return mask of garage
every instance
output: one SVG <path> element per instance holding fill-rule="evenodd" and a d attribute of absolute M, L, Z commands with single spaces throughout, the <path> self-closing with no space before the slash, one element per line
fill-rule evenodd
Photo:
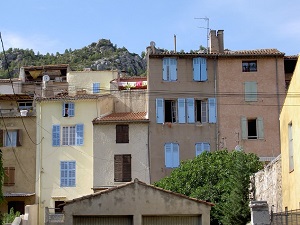
<path fill-rule="evenodd" d="M 201 223 L 201 216 L 175 216 L 171 215 L 173 216 L 144 216 L 143 219 L 143 225 L 163 225 L 167 224 L 178 225 L 183 225 L 181 224 L 188 225 L 200 225 Z"/>
<path fill-rule="evenodd" d="M 74 219 L 74 225 L 108 225 L 106 224 L 115 225 L 132 225 L 132 216 L 75 216 Z"/>

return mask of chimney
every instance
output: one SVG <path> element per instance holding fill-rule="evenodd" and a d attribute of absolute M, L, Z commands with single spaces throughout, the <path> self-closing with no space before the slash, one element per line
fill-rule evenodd
<path fill-rule="evenodd" d="M 211 30 L 210 33 L 210 40 L 209 53 L 223 53 L 224 51 L 224 47 L 223 32 L 225 31 L 221 30 L 218 30 L 216 33 L 216 30 Z"/>

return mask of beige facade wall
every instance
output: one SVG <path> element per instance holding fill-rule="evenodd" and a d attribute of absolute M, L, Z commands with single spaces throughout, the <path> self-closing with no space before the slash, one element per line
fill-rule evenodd
<path fill-rule="evenodd" d="M 94 124 L 94 143 L 93 147 L 94 151 L 94 188 L 104 188 L 113 186 L 120 185 L 120 182 L 114 182 L 114 154 L 131 154 L 131 173 L 132 179 L 137 178 L 142 181 L 148 183 L 150 182 L 149 173 L 148 150 L 148 123 L 119 123 L 122 124 L 129 124 L 129 143 L 116 143 L 116 127 L 117 123 L 110 123 L 108 124 Z"/>
<path fill-rule="evenodd" d="M 174 195 L 173 193 L 160 190 L 134 182 L 134 183 L 124 187 L 120 187 L 104 194 L 92 196 L 67 204 L 64 208 L 65 214 L 65 225 L 74 224 L 74 216 L 104 216 L 133 215 L 133 224 L 135 225 L 142 224 L 142 216 L 147 216 L 151 215 L 160 216 L 188 216 L 192 215 L 194 216 L 201 215 L 201 225 L 210 225 L 210 210 L 211 206 L 206 203 L 200 203 L 182 196 Z"/>
<path fill-rule="evenodd" d="M 282 169 L 282 182 L 283 196 L 282 211 L 284 211 L 286 207 L 290 210 L 299 209 L 300 207 L 300 179 L 299 181 L 300 173 L 300 142 L 299 138 L 300 132 L 299 128 L 300 126 L 299 112 L 300 114 L 299 105 L 299 99 L 297 95 L 299 91 L 300 87 L 300 65 L 298 60 L 284 104 L 281 112 L 280 119 L 281 145 Z M 289 144 L 289 135 L 288 128 L 290 123 L 292 126 L 292 140 Z M 294 165 L 292 170 L 289 166 L 292 161 Z"/>
<path fill-rule="evenodd" d="M 100 94 L 105 93 L 109 93 L 110 91 L 110 81 L 118 77 L 118 71 L 70 71 L 67 75 L 67 81 L 69 84 L 69 95 L 75 95 L 77 91 L 84 91 L 88 94 L 93 94 L 93 83 L 96 82 L 100 82 Z"/>
<path fill-rule="evenodd" d="M 15 167 L 15 184 L 12 186 L 2 186 L 2 193 L 35 193 L 35 179 L 36 139 L 36 117 L 3 117 L 0 123 L 0 129 L 5 131 L 7 129 L 8 131 L 13 130 L 20 130 L 21 138 L 21 146 L 13 147 L 1 147 L 3 158 L 3 167 Z M 26 205 L 35 203 L 35 197 L 34 196 L 30 197 L 13 197 L 5 198 L 4 202 L 0 207 L 1 213 L 8 212 L 7 204 L 11 201 L 24 201 Z M 1 104 L 2 107 L 2 101 Z"/>
<path fill-rule="evenodd" d="M 218 108 L 219 130 L 219 149 L 225 148 L 232 150 L 239 144 L 245 151 L 255 153 L 260 157 L 275 157 L 280 154 L 279 115 L 280 107 L 285 96 L 285 86 L 284 63 L 283 57 L 257 57 L 253 56 L 253 58 L 225 57 L 218 59 Z M 263 123 L 264 138 L 261 140 L 256 139 L 248 140 L 242 140 L 241 117 L 252 118 L 262 117 Z M 258 97 L 256 102 L 246 102 L 245 97 L 244 82 L 252 81 L 257 82 L 257 87 Z M 242 61 L 257 60 L 257 72 L 242 72 Z"/>
<path fill-rule="evenodd" d="M 112 94 L 115 98 L 114 105 L 114 111 L 117 112 L 147 112 L 148 100 L 147 90 L 122 90 L 122 91 L 118 91 L 112 92 Z"/>
<path fill-rule="evenodd" d="M 208 81 L 202 82 L 197 82 L 193 81 L 193 59 L 190 57 L 177 56 L 177 81 L 168 82 L 162 80 L 162 72 L 163 64 L 162 57 L 158 58 L 150 57 L 148 64 L 148 79 L 149 107 L 149 121 L 150 119 L 149 134 L 150 162 L 151 183 L 152 183 L 170 174 L 172 169 L 165 167 L 165 159 L 164 144 L 170 142 L 179 144 L 179 157 L 180 161 L 194 158 L 196 156 L 195 143 L 200 142 L 209 142 L 212 151 L 216 149 L 216 124 L 205 123 L 201 125 L 197 125 L 197 123 L 190 124 L 186 123 L 182 124 L 177 123 L 167 124 L 160 124 L 156 123 L 156 98 L 162 98 L 170 100 L 175 100 L 179 98 L 193 98 L 201 100 L 214 97 L 215 77 L 216 65 L 213 59 L 207 59 Z"/>
<path fill-rule="evenodd" d="M 45 207 L 54 208 L 55 201 L 64 201 L 88 194 L 92 193 L 93 181 L 93 127 L 92 120 L 97 117 L 103 114 L 108 114 L 112 112 L 113 104 L 112 98 L 104 96 L 97 99 L 86 99 L 71 101 L 75 103 L 75 117 L 62 117 L 62 104 L 69 99 L 37 102 L 37 140 L 43 140 L 37 147 L 37 169 L 36 190 L 37 198 L 39 205 L 39 223 L 41 224 L 44 219 L 44 211 Z M 52 127 L 54 124 L 64 126 L 73 126 L 77 124 L 84 124 L 84 142 L 83 146 L 64 146 L 52 147 Z M 76 187 L 60 187 L 60 161 L 72 161 L 76 161 Z"/>

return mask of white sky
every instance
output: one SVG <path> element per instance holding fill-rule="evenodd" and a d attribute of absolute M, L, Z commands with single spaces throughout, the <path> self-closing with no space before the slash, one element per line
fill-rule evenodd
<path fill-rule="evenodd" d="M 37 53 L 63 53 L 65 49 L 79 49 L 103 38 L 108 39 L 119 47 L 125 47 L 131 52 L 139 54 L 144 51 L 151 41 L 155 41 L 157 47 L 174 50 L 174 34 L 177 38 L 177 51 L 183 50 L 187 52 L 198 49 L 200 45 L 207 46 L 206 29 L 207 24 L 205 20 L 196 18 L 209 17 L 209 29 L 224 30 L 224 47 L 233 50 L 237 50 L 269 48 L 276 48 L 290 56 L 300 53 L 300 0 L 294 0 L 283 1 L 279 0 L 188 0 L 84 0 L 25 0 L 2 0 L 0 6 L 1 10 L 0 17 L 0 29 L 6 50 L 11 47 L 15 48 L 32 49 Z"/>

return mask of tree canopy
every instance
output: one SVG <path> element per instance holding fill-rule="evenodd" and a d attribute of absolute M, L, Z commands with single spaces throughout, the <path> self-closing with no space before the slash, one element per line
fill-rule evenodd
<path fill-rule="evenodd" d="M 191 197 L 211 202 L 216 205 L 212 207 L 211 214 L 211 224 L 214 225 L 218 224 L 229 225 L 233 224 L 238 225 L 246 224 L 250 219 L 249 199 L 248 197 L 249 191 L 250 175 L 262 169 L 262 165 L 257 156 L 252 153 L 246 153 L 242 151 L 234 151 L 221 150 L 213 152 L 205 152 L 191 160 L 183 161 L 178 168 L 174 169 L 169 177 L 166 177 L 155 183 L 156 186 Z"/>

